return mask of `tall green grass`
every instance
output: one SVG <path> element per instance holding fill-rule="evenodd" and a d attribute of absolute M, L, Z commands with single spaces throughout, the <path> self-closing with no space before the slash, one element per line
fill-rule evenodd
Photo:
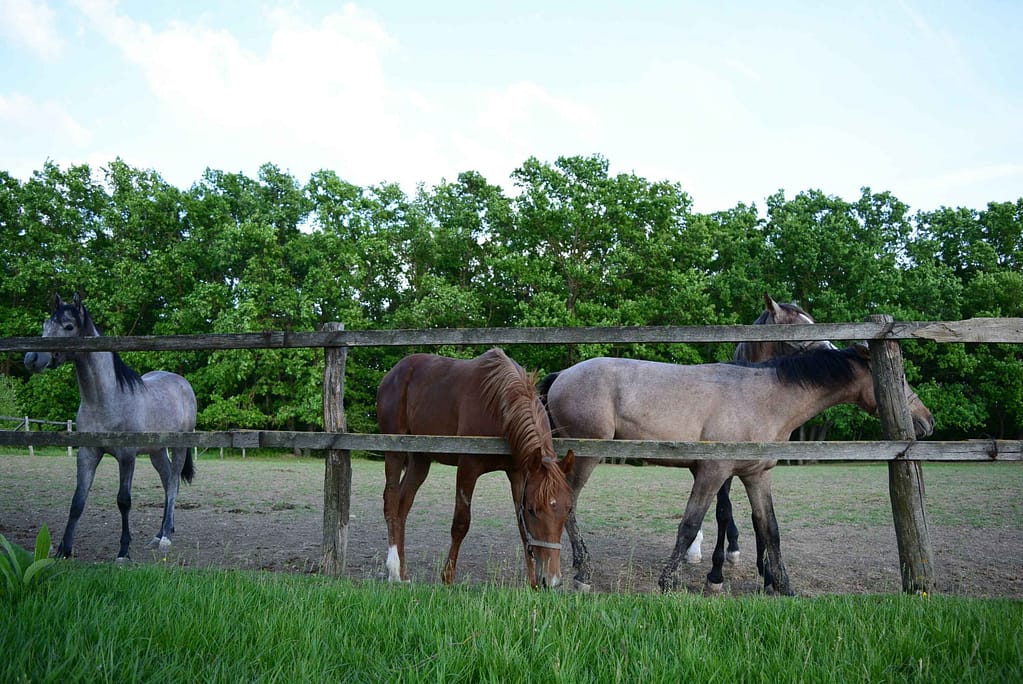
<path fill-rule="evenodd" d="M 1019 602 L 930 596 L 832 597 L 809 599 L 546 593 L 478 586 L 402 586 L 267 573 L 186 570 L 156 566 L 121 567 L 69 563 L 60 578 L 14 604 L 0 604 L 0 681 L 185 681 L 189 682 L 284 681 L 489 682 L 836 681 L 1023 681 L 1023 606 Z"/>

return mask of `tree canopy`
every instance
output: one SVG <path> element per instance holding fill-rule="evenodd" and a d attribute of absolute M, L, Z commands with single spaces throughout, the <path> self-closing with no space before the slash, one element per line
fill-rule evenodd
<path fill-rule="evenodd" d="M 857 322 L 869 314 L 888 313 L 900 320 L 955 320 L 979 316 L 1023 317 L 1023 201 L 989 204 L 985 210 L 945 207 L 913 213 L 892 194 L 864 188 L 852 201 L 809 189 L 790 198 L 780 190 L 762 208 L 744 204 L 714 214 L 694 214 L 690 196 L 676 183 L 610 173 L 607 159 L 597 155 L 544 162 L 530 157 L 513 173 L 511 194 L 472 171 L 410 195 L 392 183 L 359 188 L 325 169 L 302 182 L 269 163 L 254 177 L 211 170 L 187 190 L 169 185 L 155 170 L 135 169 L 118 159 L 102 170 L 48 163 L 23 182 L 0 170 L 0 253 L 6 276 L 0 287 L 0 328 L 5 336 L 36 336 L 53 292 L 80 292 L 105 334 L 144 335 L 316 330 L 327 321 L 342 321 L 348 329 L 510 326 L 574 326 L 750 323 L 760 312 L 764 291 L 781 301 L 797 301 L 821 322 Z M 200 429 L 319 429 L 322 424 L 322 353 L 318 350 L 230 350 L 207 352 L 124 354 L 129 364 L 143 371 L 160 367 L 182 373 L 192 382 L 200 403 Z M 937 436 L 945 439 L 1023 436 L 1023 362 L 1018 345 L 906 343 L 907 375 L 937 418 Z M 510 354 L 528 368 L 548 373 L 593 355 L 624 355 L 683 363 L 730 359 L 729 345 L 594 345 L 516 347 Z M 67 420 L 79 401 L 70 368 L 28 378 L 18 358 L 8 355 L 1 370 L 15 384 L 21 411 L 40 419 Z M 375 431 L 375 393 L 380 376 L 410 349 L 375 348 L 350 354 L 345 399 L 350 430 Z M 857 439 L 879 435 L 877 420 L 841 406 L 815 421 L 818 437 Z M 468 357 L 481 349 L 448 349 L 438 352 Z"/>

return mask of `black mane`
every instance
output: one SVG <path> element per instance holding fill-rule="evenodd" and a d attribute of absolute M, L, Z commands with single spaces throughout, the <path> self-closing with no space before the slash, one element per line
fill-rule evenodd
<path fill-rule="evenodd" d="M 53 314 L 52 319 L 57 322 L 66 317 L 73 320 L 81 336 L 85 336 L 90 331 L 95 331 L 95 336 L 102 336 L 102 332 L 94 322 L 84 305 L 80 305 L 80 308 L 71 304 L 62 304 Z M 120 389 L 132 392 L 137 388 L 143 388 L 144 384 L 140 374 L 126 364 L 117 352 L 112 352 L 115 377 Z"/>
<path fill-rule="evenodd" d="M 799 354 L 775 358 L 761 363 L 751 363 L 739 361 L 729 362 L 733 365 L 755 368 L 774 368 L 780 381 L 786 384 L 797 384 L 805 388 L 834 387 L 850 383 L 855 378 L 857 365 L 861 367 L 867 363 L 860 355 L 855 346 L 840 350 L 824 349 L 815 349 Z"/>

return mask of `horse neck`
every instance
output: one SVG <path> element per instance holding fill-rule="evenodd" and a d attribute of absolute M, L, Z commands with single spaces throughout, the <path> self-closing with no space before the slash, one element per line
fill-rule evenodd
<path fill-rule="evenodd" d="M 120 393 L 115 373 L 114 356 L 112 352 L 85 352 L 78 355 L 74 361 L 82 404 L 101 405 Z"/>
<path fill-rule="evenodd" d="M 806 387 L 796 384 L 788 384 L 775 380 L 780 385 L 781 391 L 771 398 L 770 406 L 785 406 L 789 409 L 784 416 L 785 421 L 778 434 L 785 438 L 800 426 L 829 408 L 841 404 L 858 403 L 858 398 L 863 391 L 862 376 L 858 376 L 856 381 L 850 383 L 832 386 Z"/>

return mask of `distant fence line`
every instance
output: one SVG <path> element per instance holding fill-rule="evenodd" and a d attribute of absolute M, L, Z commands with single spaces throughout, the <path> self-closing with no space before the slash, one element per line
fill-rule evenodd
<path fill-rule="evenodd" d="M 18 431 L 22 430 L 26 433 L 30 433 L 30 427 L 33 424 L 48 425 L 55 425 L 65 427 L 67 434 L 73 431 L 74 420 L 56 421 L 40 419 L 32 419 L 27 416 L 20 417 L 6 416 L 0 416 L 0 423 L 8 422 L 16 424 L 16 427 L 0 431 L 0 434 L 9 431 Z M 28 443 L 29 456 L 34 456 L 34 444 Z M 72 456 L 72 447 L 77 445 L 68 444 L 67 448 L 68 456 Z M 59 445 L 63 445 L 66 441 L 62 441 Z"/>
<path fill-rule="evenodd" d="M 221 432 L 166 433 L 0 432 L 0 444 L 124 446 L 167 445 L 197 447 L 272 447 L 321 449 L 327 452 L 325 467 L 323 553 L 321 568 L 330 575 L 342 572 L 347 544 L 351 483 L 351 450 L 382 450 L 489 454 L 508 453 L 505 441 L 490 438 L 347 434 L 343 410 L 344 372 L 348 348 L 371 346 L 497 345 L 516 344 L 694 343 L 823 340 L 868 340 L 871 350 L 880 419 L 886 440 L 875 442 L 798 442 L 764 443 L 644 442 L 556 439 L 559 448 L 573 447 L 584 457 L 634 458 L 661 464 L 684 459 L 739 459 L 883 460 L 889 463 L 889 484 L 905 592 L 931 591 L 931 554 L 925 513 L 921 460 L 968 461 L 1021 460 L 1021 440 L 974 440 L 963 442 L 916 442 L 905 398 L 900 390 L 904 373 L 898 339 L 975 343 L 1023 343 L 1023 318 L 980 318 L 950 322 L 896 322 L 889 316 L 870 316 L 865 323 L 790 325 L 599 327 L 571 328 L 502 328 L 345 331 L 341 323 L 327 323 L 320 332 L 271 332 L 234 334 L 64 338 L 0 338 L 0 351 L 181 351 L 239 349 L 325 348 L 324 417 L 328 432 L 292 432 L 241 430 Z"/>

